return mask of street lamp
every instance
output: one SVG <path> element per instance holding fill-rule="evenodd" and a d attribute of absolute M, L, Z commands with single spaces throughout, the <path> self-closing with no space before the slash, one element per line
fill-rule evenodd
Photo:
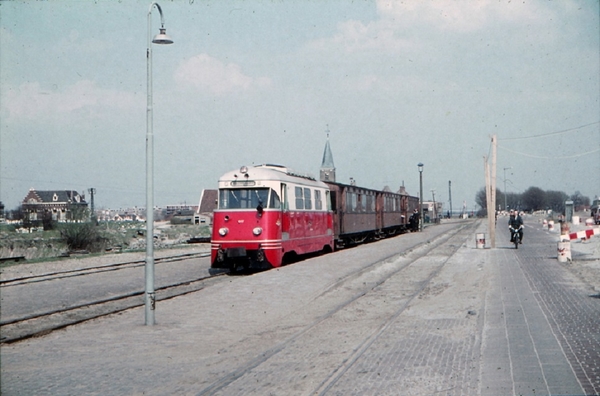
<path fill-rule="evenodd" d="M 153 133 L 152 94 L 152 43 L 159 44 L 172 44 L 173 40 L 167 35 L 164 26 L 164 19 L 161 7 L 156 2 L 152 2 L 149 8 L 148 14 L 147 69 L 147 122 L 146 145 L 146 248 L 145 271 L 145 325 L 155 325 L 154 312 L 155 308 L 154 267 L 153 230 L 154 221 L 153 206 Z M 152 9 L 155 7 L 159 10 L 161 21 L 161 27 L 158 34 L 153 39 L 151 31 Z"/>
<path fill-rule="evenodd" d="M 433 212 L 432 210 L 433 222 L 435 224 L 437 224 L 437 213 L 435 197 L 435 189 L 434 189 L 432 190 L 431 190 L 433 202 Z"/>
<path fill-rule="evenodd" d="M 423 187 L 422 176 L 424 164 L 422 163 L 418 163 L 418 168 L 420 176 L 420 181 L 419 210 L 419 216 L 420 220 L 419 229 L 421 232 L 423 229 Z"/>
<path fill-rule="evenodd" d="M 513 168 L 511 167 L 505 167 L 504 169 L 503 167 L 504 175 L 504 198 L 505 202 L 504 209 L 506 212 L 507 208 L 507 204 L 506 187 L 506 170 L 511 169 Z"/>

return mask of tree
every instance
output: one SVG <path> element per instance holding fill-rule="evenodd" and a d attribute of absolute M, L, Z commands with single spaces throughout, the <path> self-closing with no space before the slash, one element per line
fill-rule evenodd
<path fill-rule="evenodd" d="M 551 210 L 556 213 L 564 213 L 565 205 L 565 201 L 569 198 L 567 194 L 561 191 L 546 191 L 546 204 L 547 204 L 546 208 Z"/>
<path fill-rule="evenodd" d="M 482 209 L 486 209 L 487 207 L 486 195 L 486 191 L 485 187 L 482 187 L 476 194 L 475 200 L 476 204 L 480 206 Z"/>
<path fill-rule="evenodd" d="M 576 211 L 580 210 L 584 207 L 590 205 L 590 198 L 588 197 L 583 196 L 580 192 L 581 191 L 575 191 L 575 193 L 569 197 L 573 201 L 574 207 Z"/>
<path fill-rule="evenodd" d="M 521 208 L 521 195 L 517 193 L 507 193 L 506 196 L 508 209 L 515 209 L 520 210 Z"/>
<path fill-rule="evenodd" d="M 475 199 L 476 204 L 480 206 L 482 210 L 486 210 L 487 208 L 487 198 L 486 189 L 487 188 L 483 187 L 477 192 Z M 496 189 L 496 202 L 497 204 L 502 206 L 504 203 L 503 197 L 504 197 L 502 193 L 499 189 Z"/>
<path fill-rule="evenodd" d="M 523 210 L 532 211 L 538 210 L 542 210 L 546 208 L 546 199 L 545 192 L 541 188 L 535 187 L 529 187 L 522 195 Z"/>

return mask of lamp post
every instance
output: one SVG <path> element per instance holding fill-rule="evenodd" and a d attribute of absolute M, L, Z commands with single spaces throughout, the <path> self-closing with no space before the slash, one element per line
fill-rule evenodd
<path fill-rule="evenodd" d="M 437 224 L 437 211 L 435 197 L 435 189 L 431 190 L 433 202 L 433 209 L 432 213 L 433 217 L 433 223 L 436 224 Z"/>
<path fill-rule="evenodd" d="M 166 35 L 166 30 L 164 27 L 164 19 L 161 7 L 156 2 L 152 2 L 149 8 L 148 14 L 147 55 L 147 121 L 146 144 L 146 248 L 145 271 L 145 325 L 155 325 L 154 311 L 155 307 L 154 272 L 153 226 L 154 220 L 153 205 L 153 146 L 152 81 L 152 43 L 159 44 L 172 44 L 173 40 Z M 159 10 L 161 21 L 161 27 L 158 34 L 153 39 L 151 31 L 152 11 L 155 6 Z"/>
<path fill-rule="evenodd" d="M 504 169 L 503 167 L 504 175 L 504 202 L 505 200 L 504 210 L 507 210 L 507 204 L 506 187 L 506 170 L 511 169 L 513 168 L 511 167 L 505 167 Z"/>
<path fill-rule="evenodd" d="M 423 229 L 423 187 L 422 176 L 424 164 L 419 162 L 418 167 L 420 179 L 420 185 L 419 206 L 419 216 L 420 220 L 419 229 L 421 232 Z"/>

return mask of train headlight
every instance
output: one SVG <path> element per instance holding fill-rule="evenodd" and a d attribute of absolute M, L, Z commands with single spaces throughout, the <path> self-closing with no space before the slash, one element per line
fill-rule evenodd
<path fill-rule="evenodd" d="M 260 227 L 256 227 L 253 229 L 253 233 L 255 236 L 259 236 L 262 232 L 262 228 Z"/>
<path fill-rule="evenodd" d="M 221 228 L 220 228 L 218 232 L 219 232 L 219 235 L 223 237 L 227 235 L 229 230 L 227 229 L 229 228 L 223 227 Z"/>

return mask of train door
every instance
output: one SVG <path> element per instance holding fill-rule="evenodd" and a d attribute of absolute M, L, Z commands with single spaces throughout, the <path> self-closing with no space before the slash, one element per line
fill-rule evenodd
<path fill-rule="evenodd" d="M 285 240 L 289 240 L 290 228 L 290 205 L 288 197 L 287 185 L 285 183 L 281 183 L 280 188 L 280 193 L 282 204 L 282 212 L 281 224 L 282 238 L 285 242 Z"/>
<path fill-rule="evenodd" d="M 376 229 L 381 230 L 384 226 L 383 214 L 384 210 L 384 203 L 385 205 L 383 193 L 377 191 L 376 196 Z"/>

